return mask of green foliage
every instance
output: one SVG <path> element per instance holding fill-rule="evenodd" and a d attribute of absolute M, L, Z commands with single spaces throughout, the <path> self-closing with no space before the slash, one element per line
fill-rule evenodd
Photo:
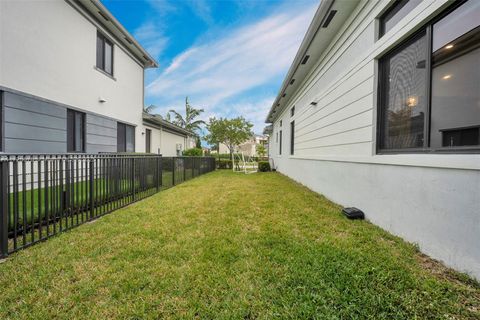
<path fill-rule="evenodd" d="M 227 159 L 216 159 L 217 169 L 232 169 L 232 161 Z"/>
<path fill-rule="evenodd" d="M 212 145 L 217 145 L 221 143 L 225 144 L 231 153 L 233 153 L 235 147 L 246 141 L 253 136 L 252 128 L 253 124 L 247 121 L 242 117 L 238 117 L 233 119 L 221 118 L 218 119 L 214 118 L 210 118 L 207 128 L 209 132 L 209 134 L 205 136 L 207 142 Z"/>
<path fill-rule="evenodd" d="M 200 149 L 202 148 L 201 144 L 201 140 L 199 136 L 197 136 L 195 141 L 196 147 L 196 148 L 200 148 Z"/>
<path fill-rule="evenodd" d="M 188 149 L 183 152 L 183 156 L 202 156 L 203 154 L 203 152 L 201 148 L 190 148 L 192 149 Z"/>
<path fill-rule="evenodd" d="M 267 161 L 262 161 L 258 162 L 258 170 L 261 172 L 266 172 L 271 171 L 270 163 Z"/>
<path fill-rule="evenodd" d="M 172 109 L 167 113 L 166 117 L 167 121 L 171 122 L 176 125 L 190 131 L 195 132 L 199 131 L 202 125 L 205 125 L 205 122 L 202 120 L 194 120 L 201 115 L 200 114 L 204 112 L 204 109 L 196 109 L 191 106 L 188 100 L 188 97 L 186 97 L 185 102 L 185 118 L 177 111 Z M 171 114 L 174 116 L 172 120 Z"/>
<path fill-rule="evenodd" d="M 265 146 L 261 144 L 258 144 L 256 148 L 258 156 L 260 157 L 264 157 L 265 156 L 267 151 Z"/>

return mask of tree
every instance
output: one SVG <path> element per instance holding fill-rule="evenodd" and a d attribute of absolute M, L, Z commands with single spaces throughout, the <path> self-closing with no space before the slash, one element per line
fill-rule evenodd
<path fill-rule="evenodd" d="M 207 128 L 209 132 L 205 137 L 206 141 L 211 145 L 217 145 L 221 143 L 227 146 L 231 156 L 233 153 L 235 147 L 246 141 L 253 136 L 252 130 L 253 125 L 242 117 L 232 118 L 234 119 L 219 118 L 221 119 L 210 118 Z"/>
<path fill-rule="evenodd" d="M 200 129 L 201 125 L 205 125 L 205 121 L 201 120 L 195 120 L 200 114 L 204 112 L 204 109 L 196 109 L 191 106 L 188 100 L 188 97 L 186 97 L 185 102 L 185 119 L 181 114 L 175 110 L 171 109 L 167 114 L 166 119 L 176 125 L 186 129 L 193 132 L 197 132 Z M 172 120 L 170 114 L 174 115 Z"/>
<path fill-rule="evenodd" d="M 157 107 L 153 105 L 148 105 L 150 106 L 145 106 L 144 109 L 145 112 L 149 114 L 152 114 L 154 109 Z"/>
<path fill-rule="evenodd" d="M 262 144 L 260 144 L 256 147 L 257 153 L 260 157 L 264 157 L 266 153 L 266 149 L 264 145 Z"/>

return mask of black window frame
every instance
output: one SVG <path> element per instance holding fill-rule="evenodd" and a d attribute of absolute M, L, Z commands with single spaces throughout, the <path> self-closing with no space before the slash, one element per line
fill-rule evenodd
<path fill-rule="evenodd" d="M 103 33 L 98 30 L 97 29 L 96 46 L 96 63 L 95 65 L 97 69 L 99 69 L 109 75 L 113 77 L 114 73 L 114 46 L 113 42 L 108 39 Z M 105 43 L 109 44 L 111 47 L 111 58 L 110 56 L 111 64 L 111 72 L 107 71 L 105 65 L 106 56 Z M 101 58 L 99 62 L 99 50 L 98 46 L 99 40 L 100 40 L 102 44 L 101 53 Z"/>
<path fill-rule="evenodd" d="M 290 155 L 294 155 L 294 148 L 295 132 L 295 121 L 291 121 L 290 124 Z"/>
<path fill-rule="evenodd" d="M 480 153 L 480 146 L 462 146 L 434 148 L 430 147 L 430 129 L 431 109 L 432 67 L 432 45 L 433 35 L 432 33 L 433 25 L 454 11 L 469 0 L 463 0 L 455 2 L 438 15 L 426 23 L 413 34 L 392 48 L 378 59 L 377 105 L 376 128 L 376 154 L 407 154 L 424 153 L 447 154 L 463 154 Z M 384 130 L 382 122 L 384 118 L 386 109 L 383 105 L 385 97 L 385 76 L 386 74 L 383 61 L 389 57 L 402 50 L 423 34 L 425 35 L 427 44 L 426 46 L 426 66 L 425 103 L 424 138 L 423 147 L 415 148 L 407 148 L 395 149 L 381 148 L 384 144 Z"/>
<path fill-rule="evenodd" d="M 408 4 L 411 0 L 394 0 L 384 13 L 382 13 L 378 20 L 379 20 L 378 39 L 382 38 L 388 31 L 385 30 L 385 24 L 388 20 L 386 19 L 394 17 L 396 13 L 398 13 L 404 6 Z M 399 21 L 405 17 L 408 13 L 408 11 L 406 14 L 399 19 Z"/>
<path fill-rule="evenodd" d="M 122 153 L 126 153 L 135 152 L 135 127 L 131 125 L 125 123 L 119 122 L 117 122 L 117 152 Z M 128 152 L 127 147 L 127 136 L 128 132 L 127 128 L 129 128 L 133 130 L 133 150 Z"/>
<path fill-rule="evenodd" d="M 279 133 L 279 155 L 282 155 L 282 130 L 280 130 Z"/>
<path fill-rule="evenodd" d="M 146 129 L 145 132 L 145 144 L 146 142 L 145 148 L 145 152 L 147 153 L 151 153 L 151 138 L 152 130 L 150 129 Z"/>
<path fill-rule="evenodd" d="M 86 147 L 86 114 L 83 112 L 71 109 L 67 109 L 67 126 L 66 124 L 67 132 L 67 153 L 85 153 Z M 81 116 L 82 121 L 82 139 L 81 150 L 75 150 L 76 143 L 78 138 L 76 134 L 76 117 L 77 115 Z M 70 115 L 72 115 L 73 122 L 70 123 Z"/>

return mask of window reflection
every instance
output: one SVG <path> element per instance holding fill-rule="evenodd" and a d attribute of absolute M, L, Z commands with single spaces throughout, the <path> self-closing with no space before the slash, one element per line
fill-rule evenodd
<path fill-rule="evenodd" d="M 433 26 L 432 82 L 431 93 L 431 113 L 430 144 L 431 148 L 473 146 L 480 145 L 480 26 L 480 1 L 469 1 L 448 15 Z"/>

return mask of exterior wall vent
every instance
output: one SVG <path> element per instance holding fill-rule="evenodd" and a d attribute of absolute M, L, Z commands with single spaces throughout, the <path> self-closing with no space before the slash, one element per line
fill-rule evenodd
<path fill-rule="evenodd" d="M 310 56 L 308 55 L 306 55 L 302 61 L 301 63 L 302 65 L 306 64 L 309 59 Z"/>
<path fill-rule="evenodd" d="M 336 10 L 331 10 L 329 13 L 322 26 L 322 28 L 327 28 L 333 18 L 337 12 Z"/>
<path fill-rule="evenodd" d="M 293 79 L 290 81 L 290 85 L 292 85 L 295 81 L 295 79 Z"/>

